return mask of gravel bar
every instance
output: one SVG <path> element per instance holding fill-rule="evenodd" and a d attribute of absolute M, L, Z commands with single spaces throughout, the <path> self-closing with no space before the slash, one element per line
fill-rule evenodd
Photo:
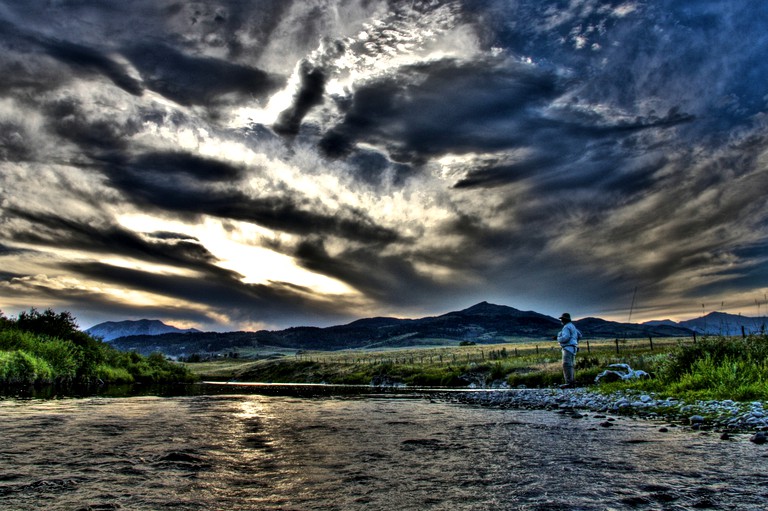
<path fill-rule="evenodd" d="M 758 438 L 765 437 L 764 433 L 768 431 L 768 413 L 764 409 L 765 403 L 759 401 L 749 402 L 739 402 L 731 400 L 686 402 L 668 397 L 663 398 L 653 394 L 626 391 L 609 394 L 602 394 L 586 388 L 564 389 L 548 389 L 492 389 L 463 393 L 456 398 L 462 402 L 505 408 L 540 409 L 568 409 L 636 416 L 649 419 L 664 420 L 690 426 L 694 429 L 712 429 L 727 432 L 759 432 Z"/>

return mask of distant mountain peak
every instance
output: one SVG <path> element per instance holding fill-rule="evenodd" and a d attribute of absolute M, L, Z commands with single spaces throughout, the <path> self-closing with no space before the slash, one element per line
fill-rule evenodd
<path fill-rule="evenodd" d="M 122 337 L 134 335 L 159 335 L 169 333 L 189 333 L 200 332 L 196 329 L 182 329 L 166 324 L 159 320 L 147 319 L 141 319 L 139 320 L 108 321 L 93 326 L 84 331 L 88 334 L 102 339 L 105 341 L 110 341 Z"/>
<path fill-rule="evenodd" d="M 644 322 L 643 325 L 654 326 L 677 326 L 686 328 L 701 334 L 718 335 L 737 335 L 755 333 L 765 331 L 766 327 L 766 317 L 751 317 L 721 312 L 717 311 L 713 311 L 704 316 L 688 320 L 677 322 L 668 319 Z"/>
<path fill-rule="evenodd" d="M 403 319 L 383 317 L 363 318 L 348 324 L 326 327 L 294 327 L 279 331 L 172 334 L 158 336 L 136 335 L 115 340 L 113 345 L 122 350 L 131 350 L 146 354 L 159 351 L 174 356 L 183 356 L 195 353 L 231 352 L 234 348 L 259 345 L 265 347 L 310 350 L 375 349 L 447 345 L 467 341 L 483 344 L 494 344 L 522 339 L 550 340 L 562 327 L 558 319 L 533 311 L 521 311 L 512 307 L 492 304 L 484 301 L 465 309 L 444 314 L 414 319 Z M 611 322 L 597 318 L 585 318 L 575 322 L 586 338 L 622 338 L 687 336 L 693 333 L 689 329 L 672 326 L 655 327 Z"/>
<path fill-rule="evenodd" d="M 483 301 L 466 309 L 459 311 L 460 313 L 473 314 L 505 314 L 513 312 L 521 312 L 516 309 L 508 306 L 492 304 L 486 301 Z"/>

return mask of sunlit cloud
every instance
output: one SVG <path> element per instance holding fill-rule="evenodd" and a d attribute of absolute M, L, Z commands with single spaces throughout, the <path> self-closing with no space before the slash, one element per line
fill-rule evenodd
<path fill-rule="evenodd" d="M 354 291 L 341 282 L 305 270 L 298 266 L 292 258 L 259 245 L 264 239 L 275 238 L 275 233 L 253 225 L 236 222 L 228 222 L 226 226 L 219 220 L 207 219 L 201 223 L 190 224 L 138 214 L 121 216 L 117 219 L 120 224 L 133 231 L 142 233 L 165 232 L 182 232 L 210 249 L 216 265 L 241 275 L 241 282 L 248 284 L 268 284 L 273 281 L 287 282 L 308 288 L 319 294 L 350 294 Z M 165 271 L 155 265 L 143 263 L 132 266 L 145 272 L 158 273 Z M 131 267 L 122 263 L 106 259 L 101 262 L 118 266 Z"/>
<path fill-rule="evenodd" d="M 110 3 L 0 2 L 0 25 L 4 31 L 0 63 L 0 309 L 9 314 L 30 306 L 69 308 L 87 324 L 108 319 L 151 317 L 205 329 L 274 328 L 296 325 L 326 325 L 372 315 L 412 316 L 441 313 L 485 300 L 556 315 L 562 312 L 624 320 L 635 288 L 638 296 L 633 319 L 683 318 L 702 313 L 701 307 L 751 314 L 768 286 L 765 191 L 768 187 L 767 63 L 766 8 L 762 3 L 618 1 L 516 2 L 327 0 L 244 2 L 226 0 L 192 4 L 139 0 L 128 8 Z"/>

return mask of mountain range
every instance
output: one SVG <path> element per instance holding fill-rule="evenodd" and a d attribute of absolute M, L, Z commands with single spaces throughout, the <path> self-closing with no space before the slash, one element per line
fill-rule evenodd
<path fill-rule="evenodd" d="M 730 336 L 755 333 L 764 333 L 766 330 L 766 317 L 750 317 L 719 312 L 712 312 L 704 316 L 697 318 L 680 322 L 675 322 L 670 320 L 650 321 L 642 324 L 650 326 L 674 326 L 686 328 L 701 334 Z"/>
<path fill-rule="evenodd" d="M 118 338 L 136 335 L 143 335 L 152 336 L 171 333 L 188 333 L 201 332 L 196 329 L 180 329 L 166 324 L 159 320 L 142 319 L 133 321 L 129 320 L 115 322 L 111 321 L 100 323 L 84 331 L 94 337 L 98 337 L 105 341 L 111 341 Z"/>
<path fill-rule="evenodd" d="M 145 354 L 158 351 L 175 357 L 197 353 L 225 353 L 241 348 L 280 348 L 322 350 L 367 349 L 448 344 L 466 341 L 482 344 L 499 343 L 517 339 L 549 341 L 561 328 L 560 320 L 532 311 L 521 311 L 511 307 L 483 302 L 466 309 L 437 316 L 412 319 L 381 317 L 361 319 L 345 325 L 326 327 L 295 327 L 277 331 L 237 332 L 186 332 L 175 329 L 171 332 L 154 335 L 144 333 L 127 335 L 111 339 L 112 345 L 122 350 L 132 350 Z M 587 338 L 626 338 L 691 336 L 694 330 L 682 325 L 666 323 L 652 324 L 619 323 L 591 317 L 574 321 Z M 98 331 L 101 325 L 96 325 L 87 331 Z"/>

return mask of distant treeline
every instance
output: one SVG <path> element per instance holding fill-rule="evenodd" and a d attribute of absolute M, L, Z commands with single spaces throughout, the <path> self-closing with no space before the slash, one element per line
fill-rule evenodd
<path fill-rule="evenodd" d="M 167 360 L 164 355 L 157 353 L 146 356 L 131 352 L 122 352 L 103 342 L 79 330 L 75 319 L 68 311 L 57 313 L 50 309 L 40 312 L 34 308 L 29 311 L 20 313 L 17 318 L 8 318 L 0 311 L 0 387 L 36 384 L 51 384 L 59 386 L 88 385 L 103 383 L 170 383 L 195 381 L 195 376 L 184 367 Z"/>

